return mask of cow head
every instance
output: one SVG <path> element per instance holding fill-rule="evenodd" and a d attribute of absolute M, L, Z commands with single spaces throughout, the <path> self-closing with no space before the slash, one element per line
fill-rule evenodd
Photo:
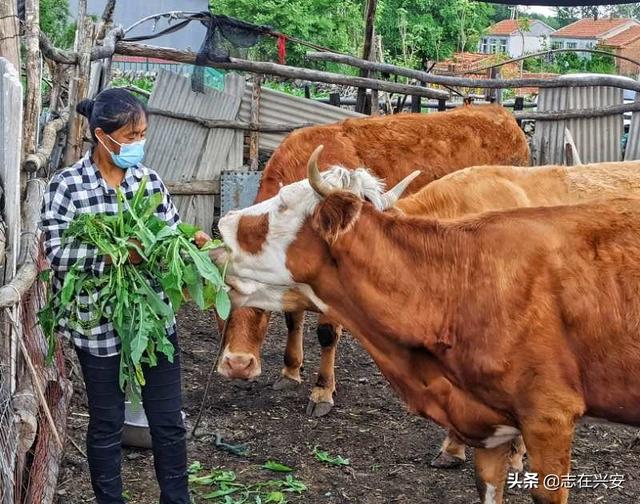
<path fill-rule="evenodd" d="M 339 167 L 320 173 L 316 162 L 323 146 L 319 146 L 309 159 L 307 179 L 283 187 L 276 196 L 246 209 L 230 212 L 218 222 L 226 248 L 214 254 L 214 258 L 220 265 L 229 260 L 227 280 L 232 289 L 232 301 L 236 307 L 249 306 L 267 310 L 287 310 L 307 308 L 325 311 L 326 307 L 315 295 L 308 284 L 321 274 L 326 260 L 330 261 L 327 245 L 346 232 L 357 219 L 362 205 L 370 204 L 382 211 L 393 206 L 406 188 L 420 172 L 414 172 L 389 191 L 384 193 L 382 182 L 365 169 L 349 170 Z"/>

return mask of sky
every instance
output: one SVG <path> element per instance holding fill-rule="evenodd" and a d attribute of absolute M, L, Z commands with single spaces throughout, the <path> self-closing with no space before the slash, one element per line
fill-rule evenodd
<path fill-rule="evenodd" d="M 555 13 L 553 7 L 537 6 L 532 6 L 527 8 L 528 12 L 533 12 L 541 14 L 548 16 L 553 16 Z"/>

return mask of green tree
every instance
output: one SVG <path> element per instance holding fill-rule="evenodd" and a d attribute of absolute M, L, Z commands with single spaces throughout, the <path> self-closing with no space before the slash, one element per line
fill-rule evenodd
<path fill-rule="evenodd" d="M 482 33 L 491 22 L 491 16 L 494 11 L 492 5 L 466 0 L 381 0 L 377 20 L 377 31 L 383 38 L 384 49 L 389 59 L 405 65 L 416 66 L 425 59 L 441 59 L 451 56 L 455 50 L 474 50 Z"/>
<path fill-rule="evenodd" d="M 363 2 L 357 0 L 210 0 L 211 13 L 226 15 L 259 25 L 267 25 L 279 32 L 341 52 L 357 54 L 361 46 L 364 22 Z M 252 52 L 253 56 L 260 59 L 275 59 L 277 55 L 276 39 L 266 38 Z M 287 63 L 298 66 L 303 63 L 305 53 L 310 49 L 291 42 L 287 47 Z"/>
<path fill-rule="evenodd" d="M 40 0 L 39 4 L 40 10 L 40 26 L 43 32 L 46 33 L 56 47 L 67 48 L 72 47 L 75 34 L 75 23 L 70 22 L 69 0 Z"/>

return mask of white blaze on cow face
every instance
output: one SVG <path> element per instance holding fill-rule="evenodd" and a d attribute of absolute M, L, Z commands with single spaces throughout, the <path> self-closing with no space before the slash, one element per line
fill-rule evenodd
<path fill-rule="evenodd" d="M 287 302 L 291 302 L 291 291 L 301 293 L 308 297 L 310 305 L 320 310 L 326 309 L 309 286 L 296 283 L 287 267 L 287 250 L 296 238 L 307 217 L 311 215 L 321 198 L 312 188 L 307 179 L 283 187 L 273 198 L 241 210 L 230 212 L 219 221 L 219 229 L 228 251 L 228 273 L 229 283 L 233 290 L 231 296 L 235 306 L 248 306 L 273 311 L 287 309 Z M 384 183 L 365 169 L 348 170 L 339 166 L 322 173 L 323 180 L 333 187 L 353 193 L 370 202 L 379 209 L 383 208 Z M 220 264 L 223 258 L 216 258 Z"/>

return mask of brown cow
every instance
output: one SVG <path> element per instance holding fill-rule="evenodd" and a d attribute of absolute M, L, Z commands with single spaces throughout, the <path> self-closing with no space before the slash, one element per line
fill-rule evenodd
<path fill-rule="evenodd" d="M 601 200 L 584 204 L 488 212 L 464 220 L 444 221 L 386 214 L 350 193 L 338 192 L 323 182 L 315 166 L 311 165 L 309 180 L 286 186 L 273 199 L 226 216 L 218 224 L 228 249 L 216 252 L 218 263 L 228 260 L 233 303 L 268 309 L 300 308 L 307 298 L 315 308 L 351 329 L 411 411 L 432 419 L 478 450 L 475 457 L 477 486 L 483 503 L 500 504 L 502 500 L 510 442 L 521 433 L 528 448 L 530 470 L 544 482 L 548 475 L 564 476 L 570 472 L 570 453 L 575 424 L 584 415 L 640 427 L 640 297 L 640 199 Z M 538 504 L 565 504 L 569 490 L 539 487 L 531 491 Z"/>
<path fill-rule="evenodd" d="M 273 155 L 265 168 L 256 202 L 264 201 L 276 195 L 281 187 L 306 178 L 306 161 L 315 147 L 322 142 L 326 145 L 319 162 L 322 169 L 338 163 L 351 170 L 364 165 L 389 184 L 396 183 L 417 168 L 423 172 L 407 189 L 410 193 L 454 170 L 478 164 L 526 165 L 529 161 L 529 152 L 525 137 L 510 113 L 501 107 L 493 105 L 460 108 L 446 113 L 428 114 L 404 114 L 375 118 L 351 119 L 335 124 L 304 128 L 291 133 Z M 260 350 L 265 338 L 270 312 L 246 308 L 233 311 L 227 323 L 223 353 L 217 370 L 228 378 L 253 379 L 261 373 Z M 335 388 L 334 366 L 335 350 L 341 331 L 322 317 L 318 329 L 318 336 L 322 349 L 320 371 L 309 402 L 308 412 L 316 416 L 328 413 L 332 407 Z M 277 389 L 298 385 L 302 381 L 300 372 L 303 361 L 303 311 L 285 313 L 288 330 L 288 338 L 281 378 L 273 386 Z"/>

